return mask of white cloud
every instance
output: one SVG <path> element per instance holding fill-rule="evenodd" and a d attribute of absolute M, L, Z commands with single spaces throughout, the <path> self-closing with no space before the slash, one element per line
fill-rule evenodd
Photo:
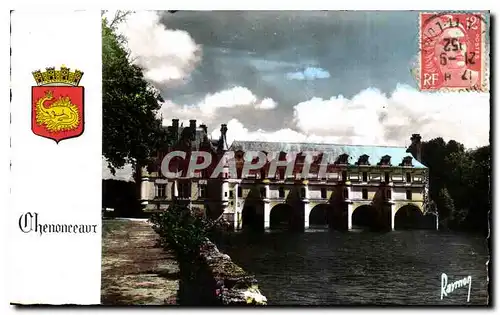
<path fill-rule="evenodd" d="M 228 129 L 226 137 L 229 145 L 236 140 L 259 141 L 284 142 L 301 142 L 324 143 L 342 143 L 338 141 L 342 138 L 338 136 L 318 136 L 313 134 L 309 135 L 287 128 L 281 129 L 274 131 L 267 131 L 260 129 L 255 131 L 251 131 L 247 128 L 238 120 L 233 118 L 227 122 L 227 127 Z M 220 136 L 220 129 L 215 127 L 211 133 L 212 139 L 218 139 Z"/>
<path fill-rule="evenodd" d="M 170 85 L 178 83 L 187 78 L 201 59 L 201 46 L 195 42 L 188 32 L 181 30 L 168 29 L 160 22 L 160 18 L 157 12 L 153 11 L 138 11 L 127 17 L 126 21 L 117 26 L 118 31 L 127 38 L 128 46 L 131 52 L 131 56 L 138 65 L 145 68 L 145 77 L 154 83 L 162 85 Z M 114 13 L 110 12 L 104 15 L 109 18 Z"/>
<path fill-rule="evenodd" d="M 244 87 L 238 86 L 231 89 L 221 91 L 214 94 L 209 94 L 197 105 L 203 113 L 208 114 L 213 114 L 217 108 L 228 108 L 240 106 L 247 106 L 253 104 L 257 101 L 257 97 L 248 89 Z"/>
<path fill-rule="evenodd" d="M 325 100 L 316 98 L 297 104 L 294 108 L 294 121 L 299 131 L 312 136 L 336 136 L 349 143 L 362 144 L 399 145 L 408 144 L 409 136 L 413 133 L 420 133 L 425 141 L 440 136 L 447 141 L 453 139 L 458 141 L 471 148 L 488 144 L 490 127 L 489 120 L 489 94 L 483 93 L 423 93 L 404 85 L 398 85 L 389 97 L 378 90 L 369 88 L 360 92 L 351 99 L 347 99 L 341 96 L 335 97 Z"/>
<path fill-rule="evenodd" d="M 260 103 L 255 105 L 255 108 L 258 109 L 266 110 L 273 109 L 277 107 L 277 104 L 273 99 L 269 98 L 264 98 Z"/>
<path fill-rule="evenodd" d="M 252 107 L 259 110 L 268 110 L 276 108 L 277 104 L 272 98 L 265 98 L 260 101 L 248 88 L 239 86 L 237 86 L 232 88 L 215 93 L 206 95 L 205 98 L 196 104 L 186 105 L 182 105 L 176 104 L 170 100 L 165 101 L 162 105 L 160 112 L 164 117 L 174 117 L 187 120 L 197 118 L 211 120 L 218 109 L 224 108 L 245 107 Z"/>
<path fill-rule="evenodd" d="M 271 131 L 247 129 L 237 118 L 229 119 L 227 136 L 230 143 L 234 140 L 296 141 L 305 142 L 407 146 L 412 133 L 420 133 L 424 141 L 441 136 L 447 141 L 453 139 L 462 143 L 469 148 L 487 145 L 489 141 L 489 94 L 481 93 L 423 93 L 405 85 L 398 85 L 390 95 L 385 95 L 376 89 L 368 88 L 348 99 L 340 95 L 329 99 L 313 98 L 294 106 L 294 129 L 282 129 Z M 197 119 L 198 123 L 205 122 L 210 129 L 215 128 L 211 135 L 215 139 L 219 138 L 219 127 L 210 124 L 217 116 L 213 115 L 216 109 L 240 106 L 252 106 L 263 109 L 276 108 L 276 103 L 267 97 L 259 102 L 251 91 L 240 86 L 232 89 L 209 95 L 198 104 L 181 106 L 168 101 L 161 107 L 165 117 L 177 117 L 187 124 L 189 119 Z"/>

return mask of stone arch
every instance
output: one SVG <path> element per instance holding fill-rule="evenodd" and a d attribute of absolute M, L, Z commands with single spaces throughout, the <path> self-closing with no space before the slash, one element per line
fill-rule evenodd
<path fill-rule="evenodd" d="M 243 206 L 241 215 L 242 223 L 242 228 L 245 229 L 260 230 L 264 228 L 264 216 L 262 207 L 256 204 L 249 203 L 245 203 Z"/>
<path fill-rule="evenodd" d="M 424 216 L 421 210 L 418 206 L 411 204 L 407 204 L 402 206 L 395 212 L 394 217 L 394 229 L 416 229 L 420 227 L 422 221 Z"/>
<path fill-rule="evenodd" d="M 270 211 L 270 219 L 269 217 L 270 228 L 288 228 L 292 226 L 294 219 L 294 210 L 292 206 L 286 203 L 281 203 L 274 206 Z"/>
<path fill-rule="evenodd" d="M 355 228 L 372 229 L 377 228 L 378 215 L 377 210 L 373 205 L 365 204 L 367 205 L 361 205 L 355 208 L 352 214 L 352 227 Z"/>
<path fill-rule="evenodd" d="M 309 225 L 310 227 L 319 226 L 326 226 L 326 225 L 330 226 L 333 220 L 333 212 L 334 210 L 332 205 L 324 203 L 325 204 L 319 204 L 314 206 L 311 210 L 309 214 Z"/>

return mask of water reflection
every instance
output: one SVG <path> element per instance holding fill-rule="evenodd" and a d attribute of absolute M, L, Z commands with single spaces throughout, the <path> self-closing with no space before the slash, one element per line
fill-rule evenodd
<path fill-rule="evenodd" d="M 231 234 L 218 241 L 221 250 L 226 251 L 237 263 L 250 272 L 256 275 L 262 289 L 270 304 L 291 305 L 402 304 L 415 305 L 474 304 L 485 305 L 487 301 L 486 262 L 488 258 L 487 244 L 484 238 L 469 235 L 431 231 L 396 231 L 384 233 L 371 232 L 360 229 L 342 232 L 328 229 L 324 226 L 315 226 L 303 232 L 293 232 L 286 230 L 271 230 L 260 232 L 243 231 Z M 471 275 L 473 279 L 470 304 L 466 302 L 467 289 L 460 289 L 442 300 L 440 298 L 440 277 L 443 272 L 454 278 Z"/>

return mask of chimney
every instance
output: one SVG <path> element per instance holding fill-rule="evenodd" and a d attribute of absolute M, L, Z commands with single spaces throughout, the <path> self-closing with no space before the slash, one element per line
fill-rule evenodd
<path fill-rule="evenodd" d="M 421 138 L 420 134 L 412 134 L 411 139 L 410 137 L 411 143 L 411 144 L 407 151 L 411 152 L 418 161 L 421 162 L 422 160 L 422 147 Z"/>
<path fill-rule="evenodd" d="M 172 133 L 172 137 L 173 137 L 175 144 L 178 140 L 179 124 L 179 119 L 172 119 L 172 129 L 171 127 Z"/>
<path fill-rule="evenodd" d="M 226 124 L 221 124 L 221 130 L 220 128 L 221 134 L 218 145 L 218 150 L 221 151 L 227 151 L 228 149 L 226 134 L 228 129 Z"/>
<path fill-rule="evenodd" d="M 196 120 L 192 119 L 193 120 L 189 120 L 190 124 L 189 127 L 191 130 L 191 139 L 194 141 L 196 138 Z"/>
<path fill-rule="evenodd" d="M 201 124 L 200 126 L 206 135 L 207 133 L 208 135 L 207 126 L 205 124 Z"/>
<path fill-rule="evenodd" d="M 190 120 L 189 119 L 190 124 L 190 128 L 195 129 L 196 129 L 196 120 L 192 120 L 194 119 Z"/>
<path fill-rule="evenodd" d="M 227 130 L 227 125 L 225 124 L 221 124 L 221 130 L 220 128 L 221 133 L 221 137 L 222 135 L 225 139 L 226 136 Z"/>

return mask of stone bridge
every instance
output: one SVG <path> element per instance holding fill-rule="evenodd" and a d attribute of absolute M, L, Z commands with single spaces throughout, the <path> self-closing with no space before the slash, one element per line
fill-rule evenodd
<path fill-rule="evenodd" d="M 389 201 L 378 203 L 371 200 L 345 200 L 341 202 L 334 202 L 322 200 L 310 200 L 304 199 L 299 201 L 275 200 L 269 200 L 265 200 L 252 202 L 247 199 L 241 213 L 236 213 L 235 229 L 251 228 L 258 229 L 288 228 L 295 229 L 304 229 L 327 226 L 333 229 L 344 230 L 349 230 L 360 227 L 379 230 L 412 229 L 426 228 L 437 229 L 435 216 L 424 215 L 423 202 L 419 201 Z"/>

